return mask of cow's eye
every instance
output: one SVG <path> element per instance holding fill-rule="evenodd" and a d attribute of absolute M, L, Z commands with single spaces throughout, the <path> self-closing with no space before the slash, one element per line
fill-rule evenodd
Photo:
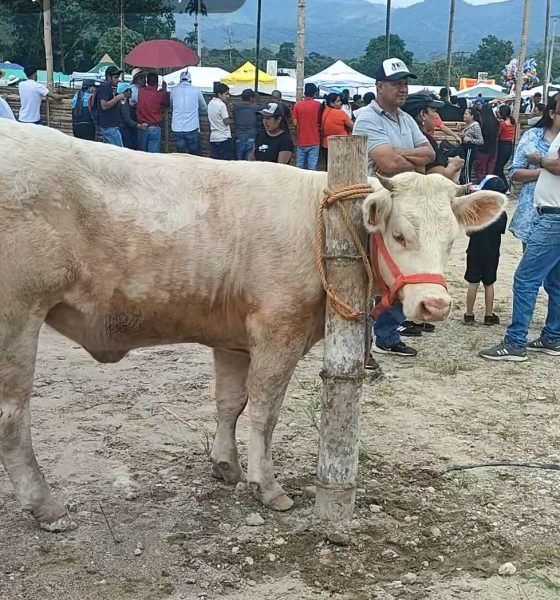
<path fill-rule="evenodd" d="M 391 235 L 393 235 L 393 238 L 395 241 L 403 246 L 406 246 L 406 241 L 404 237 L 401 233 L 395 232 Z"/>

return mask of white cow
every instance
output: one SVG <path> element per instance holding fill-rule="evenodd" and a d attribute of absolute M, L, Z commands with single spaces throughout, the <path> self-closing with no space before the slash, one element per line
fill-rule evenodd
<path fill-rule="evenodd" d="M 191 156 L 145 154 L 75 139 L 45 127 L 0 122 L 0 220 L 0 456 L 23 508 L 32 512 L 44 529 L 61 530 L 73 526 L 63 506 L 54 499 L 37 463 L 31 443 L 29 401 L 32 391 L 38 336 L 43 322 L 82 346 L 99 362 L 117 362 L 132 348 L 161 344 L 196 342 L 214 348 L 218 422 L 211 454 L 214 472 L 231 484 L 245 478 L 238 456 L 235 433 L 236 422 L 248 402 L 251 425 L 247 477 L 251 489 L 264 504 L 276 510 L 287 510 L 293 503 L 273 476 L 272 435 L 289 380 L 298 360 L 323 336 L 325 299 L 314 259 L 314 223 L 327 175 L 275 164 L 215 161 Z M 506 198 L 498 193 L 480 192 L 455 198 L 462 189 L 439 175 L 406 174 L 382 183 L 371 180 L 377 191 L 363 202 L 366 216 L 373 210 L 389 251 L 405 275 L 422 271 L 442 273 L 454 238 L 466 227 L 478 228 L 494 220 L 502 211 Z M 450 299 L 444 287 L 436 284 L 405 285 L 398 294 L 409 319 L 443 320 L 449 312 Z M 389 284 L 391 275 L 382 261 L 381 270 Z"/>

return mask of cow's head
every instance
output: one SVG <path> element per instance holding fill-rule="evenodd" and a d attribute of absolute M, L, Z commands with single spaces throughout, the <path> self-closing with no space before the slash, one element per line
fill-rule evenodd
<path fill-rule="evenodd" d="M 443 274 L 453 243 L 461 232 L 482 229 L 497 219 L 503 211 L 507 201 L 503 194 L 489 191 L 481 191 L 465 195 L 465 189 L 439 174 L 425 175 L 414 173 L 404 173 L 391 178 L 370 178 L 369 183 L 377 190 L 364 200 L 363 207 L 365 225 L 369 232 L 379 231 L 383 236 L 387 250 L 403 275 L 422 273 Z M 405 316 L 413 321 L 442 321 L 448 317 L 451 307 L 451 299 L 444 286 L 433 283 L 404 284 L 399 293 L 399 299 L 402 303 Z M 381 254 L 378 259 L 380 272 L 386 284 L 390 287 L 395 279 Z"/>

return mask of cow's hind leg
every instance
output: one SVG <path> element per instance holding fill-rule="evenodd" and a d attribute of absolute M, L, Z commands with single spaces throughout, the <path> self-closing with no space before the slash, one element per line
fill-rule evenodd
<path fill-rule="evenodd" d="M 268 327 L 263 326 L 256 334 L 256 343 L 252 351 L 248 379 L 249 401 L 249 411 L 251 426 L 247 478 L 249 486 L 260 501 L 267 506 L 275 510 L 283 511 L 291 508 L 293 502 L 275 480 L 272 453 L 272 438 L 286 390 L 292 374 L 305 349 L 306 339 L 301 333 L 288 326 L 284 327 L 273 324 Z"/>
<path fill-rule="evenodd" d="M 247 376 L 250 358 L 248 353 L 214 350 L 215 380 L 215 394 L 218 416 L 218 422 L 211 454 L 214 475 L 230 483 L 237 483 L 245 478 L 242 468 L 239 462 L 236 438 L 236 426 L 238 418 L 245 408 L 248 396 L 247 389 Z"/>
<path fill-rule="evenodd" d="M 38 521 L 42 528 L 52 531 L 61 531 L 75 526 L 62 505 L 55 501 L 39 467 L 32 446 L 29 403 L 32 390 L 37 346 L 42 319 L 35 316 L 14 313 L 7 311 L 0 314 L 0 458 L 14 486 L 16 495 L 23 509 L 30 511 Z"/>

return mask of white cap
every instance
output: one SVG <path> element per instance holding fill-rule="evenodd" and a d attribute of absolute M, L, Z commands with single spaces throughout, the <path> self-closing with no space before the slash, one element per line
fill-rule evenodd
<path fill-rule="evenodd" d="M 191 75 L 188 71 L 188 70 L 181 73 L 181 78 L 180 76 L 181 81 L 186 81 L 184 82 L 191 83 L 192 81 Z"/>

